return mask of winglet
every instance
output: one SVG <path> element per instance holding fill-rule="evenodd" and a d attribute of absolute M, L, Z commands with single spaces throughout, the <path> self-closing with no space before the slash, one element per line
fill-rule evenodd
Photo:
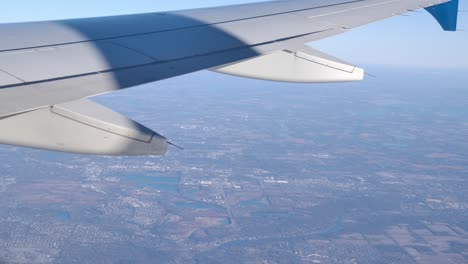
<path fill-rule="evenodd" d="M 448 2 L 430 7 L 425 9 L 435 18 L 445 31 L 456 31 L 457 29 L 458 12 L 459 4 L 459 0 L 450 0 Z"/>

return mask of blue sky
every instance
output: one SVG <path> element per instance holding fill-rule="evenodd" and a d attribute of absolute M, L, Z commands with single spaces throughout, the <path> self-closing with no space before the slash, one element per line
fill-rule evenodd
<path fill-rule="evenodd" d="M 397 17 L 356 29 L 348 33 L 313 43 L 312 46 L 358 65 L 375 64 L 414 67 L 464 69 L 468 70 L 468 13 L 460 13 L 459 28 L 467 30 L 454 33 L 448 32 L 443 32 L 432 17 L 424 11 L 406 16 Z M 86 0 L 74 1 L 52 0 L 18 0 L 2 2 L 2 10 L 0 18 L 0 23 L 46 20 L 137 13 L 183 9 L 252 2 L 257 2 L 250 0 L 206 0 L 202 1 L 184 0 L 170 1 L 158 0 Z M 468 10 L 468 1 L 461 0 L 461 9 Z"/>

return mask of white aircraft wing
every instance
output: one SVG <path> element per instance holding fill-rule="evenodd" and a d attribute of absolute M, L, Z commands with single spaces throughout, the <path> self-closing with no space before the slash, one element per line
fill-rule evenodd
<path fill-rule="evenodd" d="M 458 8 L 458 0 L 290 0 L 181 11 L 69 20 L 8 24 L 0 24 L 0 143 L 52 150 L 90 154 L 119 155 L 158 155 L 166 153 L 168 141 L 155 132 L 123 116 L 85 99 L 92 96 L 206 69 L 244 77 L 289 82 L 333 82 L 362 80 L 365 74 L 363 70 L 343 61 L 305 46 L 306 43 L 332 36 L 372 22 L 424 8 L 433 15 L 445 30 L 456 31 Z"/>

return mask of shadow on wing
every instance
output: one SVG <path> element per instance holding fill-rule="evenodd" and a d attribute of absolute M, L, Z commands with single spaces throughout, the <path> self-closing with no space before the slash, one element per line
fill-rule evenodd
<path fill-rule="evenodd" d="M 188 17 L 170 13 L 149 14 L 31 23 L 25 23 L 10 25 L 10 30 L 15 30 L 17 38 L 14 42 L 0 43 L 0 50 L 4 51 L 0 65 L 0 70 L 18 79 L 21 83 L 9 85 L 7 90 L 15 90 L 16 86 L 21 86 L 23 92 L 29 89 L 37 96 L 30 97 L 31 102 L 30 109 L 35 104 L 41 106 L 54 105 L 98 94 L 131 87 L 137 85 L 160 80 L 245 59 L 259 55 L 255 47 L 212 24 Z M 2 143 L 64 151 L 74 151 L 65 147 L 66 142 L 53 139 L 50 144 L 45 144 L 46 140 L 36 136 L 19 136 L 18 140 L 6 138 Z M 52 124 L 52 132 L 43 127 L 50 122 L 39 122 L 40 128 L 28 129 L 29 124 L 38 122 L 30 122 L 28 116 L 35 116 L 31 113 L 25 113 L 21 119 L 25 131 L 46 130 L 48 135 L 68 133 L 62 124 Z M 85 142 L 99 142 L 101 133 L 93 132 L 90 136 L 79 139 Z M 125 153 L 132 147 L 119 145 L 119 153 Z M 18 104 L 19 100 L 12 98 L 8 102 Z M 38 89 L 46 89 L 50 92 L 37 93 Z M 0 24 L 0 32 L 5 29 Z M 30 141 L 24 142 L 25 137 Z M 21 108 L 27 109 L 28 105 Z"/>

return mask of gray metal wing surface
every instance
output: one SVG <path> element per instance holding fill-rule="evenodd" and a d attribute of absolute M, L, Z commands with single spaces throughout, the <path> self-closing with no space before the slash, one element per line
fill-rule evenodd
<path fill-rule="evenodd" d="M 456 28 L 457 0 L 292 0 L 180 11 L 69 20 L 7 24 L 0 24 L 0 143 L 87 154 L 130 155 L 163 154 L 167 148 L 165 138 L 146 128 L 89 102 L 85 98 L 206 69 L 245 77 L 290 82 L 325 82 L 362 80 L 364 76 L 363 70 L 340 60 L 307 47 L 302 44 L 345 32 L 356 27 L 425 7 L 447 31 Z M 73 131 L 87 130 L 83 137 L 65 136 L 71 133 L 70 127 L 74 127 Z M 139 147 L 142 142 L 151 143 L 154 137 L 160 146 Z M 90 144 L 76 144 L 77 139 Z M 105 120 L 121 120 L 116 124 Z M 95 116 L 93 112 L 100 112 L 101 116 Z M 95 108 L 100 111 L 88 111 Z"/>

